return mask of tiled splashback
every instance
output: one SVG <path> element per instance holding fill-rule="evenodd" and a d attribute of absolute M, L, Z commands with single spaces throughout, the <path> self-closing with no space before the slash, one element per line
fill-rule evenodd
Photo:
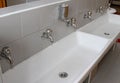
<path fill-rule="evenodd" d="M 28 58 L 32 56 L 38 52 L 44 49 L 50 45 L 51 45 L 50 41 L 46 39 L 41 39 L 42 34 L 45 30 L 49 28 L 53 30 L 53 37 L 55 41 L 55 42 L 66 36 L 76 30 L 72 27 L 67 27 L 64 22 L 59 21 L 58 18 L 58 8 L 61 3 L 57 3 L 59 4 L 52 5 L 45 7 L 35 9 L 20 13 L 7 16 L 0 18 L 0 23 L 1 27 L 0 34 L 0 44 L 1 48 L 5 46 L 9 46 L 12 50 L 12 56 L 14 59 L 14 66 L 18 64 Z M 80 27 L 90 22 L 90 20 L 82 18 L 87 11 L 93 11 L 93 20 L 100 16 L 101 15 L 96 13 L 96 9 L 100 6 L 104 6 L 108 0 L 72 0 L 68 2 L 65 3 L 69 4 L 69 17 L 75 17 L 77 20 L 77 27 Z M 3 72 L 4 72 L 11 68 L 10 67 L 9 63 L 6 60 L 2 59 L 1 62 L 1 64 Z"/>
<path fill-rule="evenodd" d="M 7 6 L 11 6 L 21 4 L 28 2 L 35 1 L 36 1 L 38 0 L 6 0 L 7 4 Z"/>

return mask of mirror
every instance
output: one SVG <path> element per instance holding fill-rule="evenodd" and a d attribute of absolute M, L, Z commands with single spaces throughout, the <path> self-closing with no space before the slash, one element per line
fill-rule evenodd
<path fill-rule="evenodd" d="M 38 1 L 36 0 L 0 0 L 0 8 L 2 8 L 12 6 L 25 3 L 33 1 Z"/>

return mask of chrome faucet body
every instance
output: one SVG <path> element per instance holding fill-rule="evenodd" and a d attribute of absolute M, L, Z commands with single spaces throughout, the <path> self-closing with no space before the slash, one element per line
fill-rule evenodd
<path fill-rule="evenodd" d="M 96 12 L 99 13 L 103 14 L 104 12 L 104 7 L 100 6 L 97 10 Z"/>
<path fill-rule="evenodd" d="M 84 19 L 87 19 L 92 20 L 92 11 L 88 11 L 84 16 Z"/>
<path fill-rule="evenodd" d="M 76 22 L 76 18 L 71 18 L 71 26 L 75 28 L 77 28 Z"/>
<path fill-rule="evenodd" d="M 50 40 L 51 43 L 55 42 L 54 41 L 53 37 L 52 36 L 52 32 L 54 32 L 50 29 L 48 29 L 44 32 L 43 33 L 41 37 L 41 38 L 45 38 Z"/>
<path fill-rule="evenodd" d="M 65 25 L 69 27 L 70 26 L 71 26 L 75 28 L 77 28 L 76 19 L 77 18 L 68 18 L 70 19 L 66 19 L 63 21 L 67 24 Z"/>
<path fill-rule="evenodd" d="M 14 61 L 11 55 L 11 49 L 10 48 L 6 46 L 7 47 L 4 47 L 2 48 L 0 56 L 8 60 L 10 65 L 11 65 L 11 68 L 13 66 L 14 62 Z"/>

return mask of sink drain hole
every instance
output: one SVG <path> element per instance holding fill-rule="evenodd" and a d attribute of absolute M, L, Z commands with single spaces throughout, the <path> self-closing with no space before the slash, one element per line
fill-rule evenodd
<path fill-rule="evenodd" d="M 105 31 L 104 35 L 110 35 L 110 33 L 106 33 Z"/>
<path fill-rule="evenodd" d="M 68 77 L 68 73 L 66 72 L 60 72 L 59 75 L 60 78 L 67 78 Z"/>

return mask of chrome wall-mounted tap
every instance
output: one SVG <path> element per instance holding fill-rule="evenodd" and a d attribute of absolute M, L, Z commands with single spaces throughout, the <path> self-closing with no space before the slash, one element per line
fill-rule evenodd
<path fill-rule="evenodd" d="M 75 28 L 77 28 L 76 18 L 70 18 L 65 21 L 65 22 L 68 27 L 71 26 Z"/>
<path fill-rule="evenodd" d="M 7 46 L 5 47 L 3 47 L 1 51 L 0 56 L 4 58 L 9 61 L 10 66 L 12 67 L 14 63 L 14 61 L 11 55 L 11 49 Z"/>
<path fill-rule="evenodd" d="M 84 19 L 87 19 L 92 20 L 92 11 L 88 11 L 85 15 L 84 13 Z"/>
<path fill-rule="evenodd" d="M 104 12 L 104 8 L 105 7 L 101 6 L 96 10 L 96 13 L 99 13 L 103 14 Z"/>
<path fill-rule="evenodd" d="M 77 18 L 71 18 L 71 26 L 75 28 L 77 28 L 76 19 Z"/>
<path fill-rule="evenodd" d="M 54 37 L 53 39 L 52 34 L 53 31 L 50 29 L 46 29 L 45 33 L 44 31 L 43 33 L 41 37 L 41 38 L 45 38 L 50 40 L 51 43 L 55 42 L 54 41 Z"/>
<path fill-rule="evenodd" d="M 77 18 L 71 18 L 70 21 L 71 19 L 70 25 L 75 28 L 77 28 L 76 19 Z"/>
<path fill-rule="evenodd" d="M 77 28 L 76 18 L 68 18 L 70 19 L 66 19 L 64 22 L 67 24 L 65 25 L 69 27 L 70 26 L 71 26 L 75 28 Z"/>

